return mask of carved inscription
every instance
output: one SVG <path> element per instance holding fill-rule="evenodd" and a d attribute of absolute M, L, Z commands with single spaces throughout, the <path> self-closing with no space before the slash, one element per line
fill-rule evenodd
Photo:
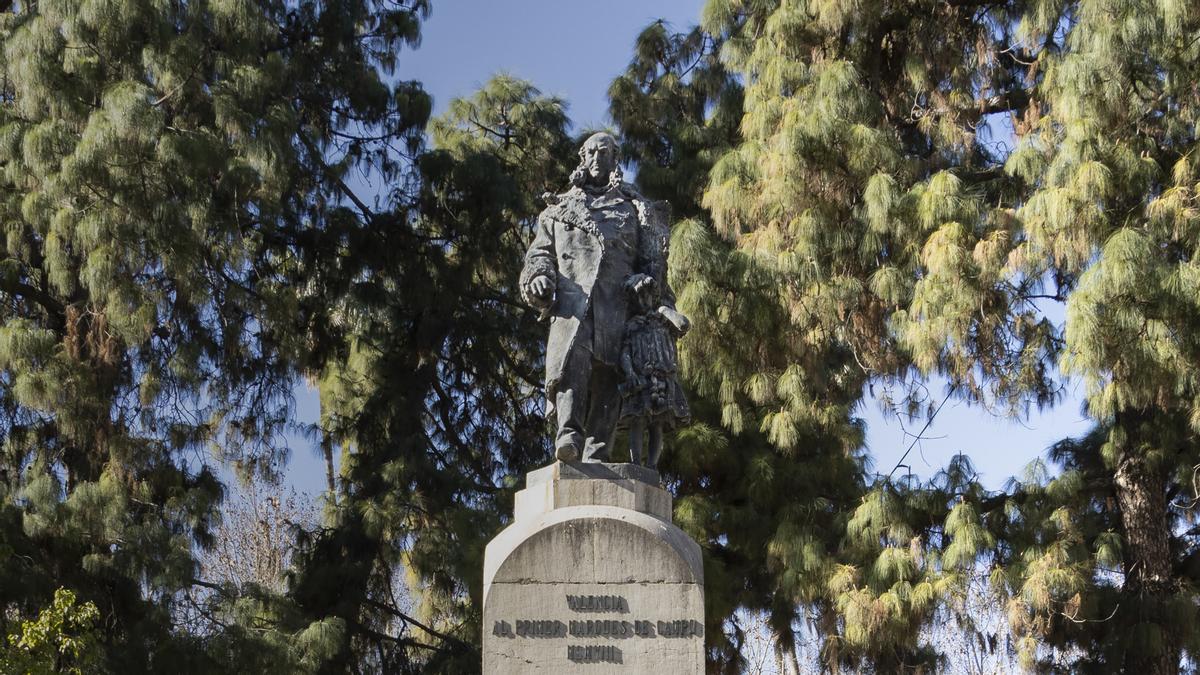
<path fill-rule="evenodd" d="M 555 620 L 516 620 L 516 637 L 552 638 L 565 637 L 567 633 L 567 627 L 564 622 Z"/>
<path fill-rule="evenodd" d="M 702 623 L 694 620 L 678 620 L 674 621 L 657 621 L 658 634 L 663 637 L 674 638 L 703 637 L 703 632 L 704 628 Z"/>
<path fill-rule="evenodd" d="M 576 645 L 568 645 L 567 650 L 567 657 L 569 661 L 580 663 L 622 663 L 622 653 L 618 647 L 610 645 L 590 645 L 586 646 Z"/>
<path fill-rule="evenodd" d="M 629 613 L 628 603 L 623 596 L 607 595 L 567 595 L 566 599 L 569 609 L 578 612 L 614 612 Z"/>
<path fill-rule="evenodd" d="M 580 619 L 567 622 L 557 620 L 519 619 L 512 622 L 501 620 L 494 622 L 492 634 L 498 637 L 548 639 L 560 638 L 601 639 L 611 640 L 668 638 L 673 639 L 704 638 L 704 624 L 694 620 L 669 620 Z M 577 613 L 630 613 L 627 598 L 618 595 L 565 595 L 567 609 Z M 623 663 L 621 649 L 613 644 L 567 645 L 566 657 L 572 663 Z"/>
<path fill-rule="evenodd" d="M 619 639 L 635 637 L 648 638 L 656 637 L 655 622 L 642 620 L 630 621 L 606 620 L 571 620 L 569 624 L 569 634 L 573 637 L 602 637 Z"/>

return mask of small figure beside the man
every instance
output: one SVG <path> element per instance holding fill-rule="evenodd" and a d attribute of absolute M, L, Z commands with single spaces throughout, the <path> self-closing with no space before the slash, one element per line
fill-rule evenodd
<path fill-rule="evenodd" d="M 676 342 L 690 327 L 688 319 L 672 307 L 662 304 L 657 282 L 650 282 L 636 290 L 631 286 L 632 302 L 636 310 L 627 321 L 621 359 L 623 376 L 620 424 L 627 429 L 632 463 L 655 467 L 661 454 L 664 431 L 672 429 L 688 420 L 690 413 L 679 379 Z M 648 434 L 648 446 L 643 457 L 643 440 Z"/>

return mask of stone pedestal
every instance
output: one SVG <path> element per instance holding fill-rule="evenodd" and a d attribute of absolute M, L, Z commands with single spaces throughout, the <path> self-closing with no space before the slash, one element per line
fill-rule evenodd
<path fill-rule="evenodd" d="M 704 671 L 703 571 L 700 547 L 671 522 L 671 498 L 654 471 L 630 464 L 555 464 L 527 474 L 526 487 L 516 495 L 514 522 L 488 545 L 485 556 L 483 662 L 483 675 L 556 674 L 701 675 Z"/>

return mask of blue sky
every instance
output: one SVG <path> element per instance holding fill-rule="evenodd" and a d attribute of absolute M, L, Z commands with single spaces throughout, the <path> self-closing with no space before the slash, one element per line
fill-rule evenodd
<path fill-rule="evenodd" d="M 544 93 L 563 97 L 577 129 L 608 126 L 606 91 L 610 82 L 628 64 L 636 35 L 652 20 L 661 18 L 680 30 L 698 22 L 704 0 L 608 0 L 601 2 L 578 0 L 434 0 L 432 14 L 423 29 L 420 48 L 400 54 L 398 77 L 420 81 L 434 99 L 434 114 L 441 112 L 453 97 L 469 96 L 495 73 L 504 72 L 530 81 Z M 1068 384 L 1070 395 L 1055 408 L 1015 422 L 950 399 L 904 462 L 914 473 L 927 478 L 959 451 L 969 455 L 987 486 L 997 488 L 1057 440 L 1082 434 L 1087 428 L 1075 387 Z M 887 474 L 912 442 L 925 420 L 901 421 L 881 411 L 873 399 L 859 412 L 868 425 L 867 441 L 877 471 Z M 324 486 L 324 469 L 311 443 L 295 437 L 289 476 L 295 488 L 316 495 Z M 303 422 L 317 418 L 317 401 L 312 391 L 298 391 L 298 415 Z M 1062 322 L 1062 308 L 1053 305 L 1042 308 L 1054 321 Z M 940 382 L 929 386 L 935 405 L 945 394 Z"/>
<path fill-rule="evenodd" d="M 422 44 L 418 50 L 400 55 L 399 76 L 421 81 L 434 98 L 435 113 L 441 111 L 452 97 L 469 96 L 495 73 L 506 72 L 532 82 L 546 94 L 561 96 L 569 105 L 568 111 L 577 128 L 593 128 L 607 123 L 607 88 L 612 79 L 624 69 L 631 57 L 635 37 L 649 23 L 660 18 L 681 29 L 698 22 L 702 0 L 433 0 L 433 11 L 422 32 Z"/>

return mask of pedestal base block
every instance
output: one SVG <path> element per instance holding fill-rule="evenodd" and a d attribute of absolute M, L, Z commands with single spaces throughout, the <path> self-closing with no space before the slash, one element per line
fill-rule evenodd
<path fill-rule="evenodd" d="M 530 673 L 576 674 L 701 675 L 704 670 L 703 568 L 699 546 L 671 522 L 671 495 L 659 486 L 657 473 L 639 466 L 558 463 L 527 475 L 527 488 L 517 494 L 514 522 L 488 545 L 485 558 L 483 664 L 484 675 L 514 675 Z"/>

